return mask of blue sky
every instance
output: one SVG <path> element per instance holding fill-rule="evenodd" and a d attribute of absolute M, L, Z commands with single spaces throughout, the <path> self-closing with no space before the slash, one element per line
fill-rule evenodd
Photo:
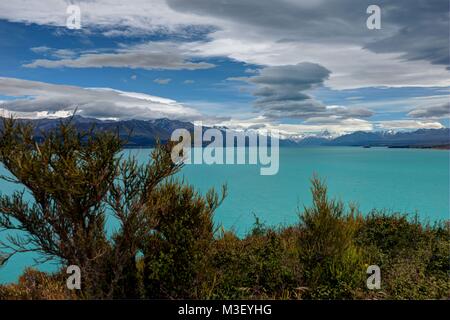
<path fill-rule="evenodd" d="M 367 17 L 365 1 L 343 0 L 338 7 L 334 1 L 250 0 L 221 2 L 213 0 L 179 1 L 175 0 L 129 1 L 102 0 L 88 1 L 44 0 L 32 1 L 2 2 L 0 6 L 0 112 L 26 117 L 66 116 L 76 107 L 83 116 L 113 119 L 149 119 L 165 117 L 190 121 L 200 120 L 209 125 L 224 125 L 234 128 L 277 128 L 285 135 L 297 137 L 328 131 L 338 134 L 359 130 L 408 130 L 449 126 L 448 1 L 437 1 L 426 5 L 421 1 L 398 1 L 394 4 L 380 0 L 382 26 L 380 30 L 368 30 L 365 23 Z M 70 30 L 66 25 L 68 4 L 77 4 L 81 10 L 81 30 Z"/>

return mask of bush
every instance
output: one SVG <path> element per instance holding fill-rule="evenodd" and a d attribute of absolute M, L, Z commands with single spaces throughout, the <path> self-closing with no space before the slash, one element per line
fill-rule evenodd
<path fill-rule="evenodd" d="M 351 209 L 350 213 L 345 213 L 343 203 L 327 199 L 327 189 L 324 183 L 314 176 L 312 183 L 313 206 L 305 209 L 301 216 L 299 245 L 300 253 L 300 262 L 302 266 L 304 280 L 308 289 L 305 293 L 306 298 L 339 298 L 343 299 L 354 297 L 356 288 L 363 288 L 365 278 L 364 259 L 361 248 L 358 247 L 354 241 L 354 237 L 360 218 L 355 216 L 355 210 Z"/>
<path fill-rule="evenodd" d="M 49 275 L 43 272 L 28 268 L 20 277 L 17 284 L 0 285 L 0 300 L 4 299 L 11 300 L 38 300 L 55 300 L 76 299 L 76 295 L 67 289 L 65 283 L 65 279 L 60 275 Z"/>
<path fill-rule="evenodd" d="M 215 243 L 213 254 L 211 258 L 216 275 L 214 292 L 214 298 L 226 299 L 289 298 L 294 297 L 299 282 L 298 257 L 293 235 L 290 229 L 283 231 L 279 231 L 263 228 L 257 223 L 251 233 L 242 240 L 230 232 L 225 232 Z"/>
<path fill-rule="evenodd" d="M 429 252 L 416 252 L 412 255 L 408 256 L 402 255 L 394 259 L 387 265 L 382 268 L 386 271 L 382 275 L 382 289 L 381 293 L 388 299 L 435 299 L 450 298 L 450 283 L 447 275 L 443 276 L 439 274 L 431 273 L 427 272 L 427 266 L 429 262 Z"/>
<path fill-rule="evenodd" d="M 394 299 L 434 299 L 450 297 L 450 291 L 449 273 L 450 267 L 449 253 L 450 241 L 448 224 L 437 223 L 433 226 L 420 223 L 417 216 L 410 218 L 406 215 L 397 213 L 389 215 L 384 212 L 374 211 L 365 218 L 363 225 L 361 224 L 356 236 L 356 241 L 366 248 L 371 263 L 380 266 L 382 273 L 382 290 L 375 297 Z"/>
<path fill-rule="evenodd" d="M 359 228 L 355 239 L 362 245 L 367 246 L 375 246 L 384 254 L 395 255 L 406 248 L 418 248 L 423 242 L 425 234 L 424 229 L 416 216 L 411 220 L 409 220 L 407 215 L 403 215 L 396 213 L 390 215 L 382 211 L 373 211 L 368 214 L 360 228 Z"/>
<path fill-rule="evenodd" d="M 143 251 L 144 257 L 144 273 L 143 277 L 146 297 L 151 298 L 199 298 L 203 296 L 203 286 L 210 275 L 205 272 L 208 268 L 208 253 L 213 242 L 214 228 L 212 217 L 215 210 L 219 205 L 226 193 L 224 188 L 221 200 L 213 189 L 204 197 L 195 192 L 193 188 L 173 180 L 164 183 L 153 192 L 148 200 L 146 212 L 155 222 L 155 227 L 146 238 Z"/>

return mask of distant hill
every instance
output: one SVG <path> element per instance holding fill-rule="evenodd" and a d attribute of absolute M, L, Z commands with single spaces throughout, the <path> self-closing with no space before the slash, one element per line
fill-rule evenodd
<path fill-rule="evenodd" d="M 183 128 L 192 132 L 194 127 L 192 123 L 166 119 L 146 120 L 125 120 L 121 121 L 105 120 L 100 120 L 93 118 L 86 118 L 79 116 L 74 116 L 72 122 L 79 131 L 87 131 L 94 125 L 94 131 L 102 131 L 119 132 L 119 136 L 126 141 L 128 147 L 136 147 L 155 146 L 157 139 L 163 142 L 169 140 L 173 131 L 178 128 Z M 42 132 L 46 132 L 57 127 L 61 121 L 67 121 L 67 119 L 37 119 L 35 120 L 21 119 L 18 121 L 28 122 L 32 122 L 36 129 L 35 133 L 38 138 L 42 136 Z M 2 125 L 0 121 L 0 127 Z"/>
<path fill-rule="evenodd" d="M 106 120 L 100 120 L 93 118 L 87 118 L 79 116 L 74 116 L 72 122 L 79 131 L 88 131 L 93 125 L 95 131 L 102 131 L 119 132 L 119 136 L 126 142 L 126 147 L 154 147 L 158 138 L 161 142 L 165 142 L 170 139 L 172 132 L 176 129 L 185 129 L 193 133 L 194 125 L 190 122 L 185 122 L 176 120 L 172 120 L 165 118 L 153 120 L 124 120 L 120 121 Z M 18 119 L 18 121 L 26 122 L 30 122 L 36 127 L 35 135 L 38 139 L 42 136 L 42 132 L 46 132 L 55 128 L 59 125 L 61 121 L 67 121 L 68 118 L 63 119 L 60 118 L 56 119 L 37 119 L 33 120 L 27 119 Z M 284 139 L 280 139 L 279 145 L 292 147 L 299 146 L 296 141 Z M 227 128 L 217 128 L 223 132 Z M 0 129 L 2 125 L 2 121 L 0 121 Z M 209 128 L 204 127 L 203 131 Z"/>
<path fill-rule="evenodd" d="M 298 140 L 280 139 L 280 146 L 298 147 L 315 146 L 359 146 L 370 147 L 374 146 L 395 147 L 421 147 L 450 146 L 450 128 L 443 128 L 441 129 L 420 129 L 415 131 L 401 132 L 369 132 L 359 131 L 334 138 L 319 136 L 311 136 Z M 100 120 L 92 118 L 86 118 L 79 116 L 75 116 L 72 121 L 76 128 L 82 131 L 88 130 L 94 125 L 96 131 L 106 131 L 119 132 L 120 137 L 127 141 L 127 147 L 150 147 L 155 145 L 157 139 L 163 142 L 168 141 L 172 133 L 175 129 L 184 128 L 193 133 L 194 126 L 193 123 L 167 119 L 166 118 L 153 120 L 124 120 L 120 121 L 106 120 Z M 66 119 L 42 119 L 30 120 L 22 119 L 17 121 L 32 122 L 36 128 L 35 136 L 40 137 L 42 133 L 55 128 L 59 123 Z M 0 120 L 0 127 L 3 125 Z"/>
<path fill-rule="evenodd" d="M 421 129 L 410 132 L 397 132 L 393 133 L 389 132 L 364 132 L 360 131 L 338 137 L 326 143 L 326 145 L 345 146 L 375 146 L 398 147 L 427 147 L 450 144 L 450 128 L 443 128 L 441 129 Z"/>

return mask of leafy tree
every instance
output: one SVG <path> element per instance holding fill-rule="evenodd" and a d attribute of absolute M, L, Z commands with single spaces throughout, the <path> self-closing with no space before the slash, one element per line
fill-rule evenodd
<path fill-rule="evenodd" d="M 36 252 L 40 254 L 39 262 L 56 259 L 63 265 L 78 265 L 82 271 L 82 295 L 91 298 L 137 297 L 138 291 L 136 265 L 136 258 L 143 245 L 143 240 L 154 226 L 154 219 L 146 213 L 149 200 L 154 188 L 163 180 L 180 170 L 181 163 L 173 163 L 170 158 L 171 146 L 158 146 L 152 154 L 153 161 L 141 165 L 134 159 L 122 160 L 119 154 L 123 144 L 115 134 L 104 132 L 94 132 L 94 128 L 84 133 L 79 132 L 69 123 L 61 122 L 59 128 L 44 134 L 42 141 L 33 139 L 34 128 L 26 122 L 6 119 L 0 132 L 0 160 L 13 177 L 1 177 L 6 180 L 24 186 L 24 190 L 15 192 L 11 195 L 0 195 L 0 229 L 9 231 L 5 241 L 0 244 L 6 261 L 16 254 L 24 252 Z M 108 209 L 120 224 L 120 228 L 109 238 L 105 228 Z M 26 195 L 30 195 L 33 201 L 27 201 Z"/>
<path fill-rule="evenodd" d="M 111 247 L 104 230 L 105 218 L 105 207 L 103 201 L 116 175 L 117 160 L 116 153 L 122 148 L 118 138 L 111 134 L 101 133 L 94 135 L 88 132 L 84 134 L 77 132 L 70 124 L 61 123 L 59 129 L 45 134 L 43 141 L 37 141 L 33 138 L 34 128 L 30 125 L 7 118 L 4 122 L 0 135 L 0 160 L 14 177 L 2 177 L 8 181 L 22 185 L 26 188 L 10 196 L 0 195 L 0 227 L 7 230 L 15 230 L 14 234 L 8 233 L 7 240 L 1 243 L 8 260 L 18 252 L 38 252 L 42 258 L 39 262 L 56 258 L 65 265 L 77 265 L 83 270 L 83 281 L 87 290 L 93 289 L 101 273 L 104 257 L 110 254 Z M 24 198 L 27 192 L 34 200 L 29 202 Z"/>

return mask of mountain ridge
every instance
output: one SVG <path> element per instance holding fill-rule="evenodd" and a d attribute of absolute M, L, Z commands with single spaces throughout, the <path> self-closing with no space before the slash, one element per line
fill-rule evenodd
<path fill-rule="evenodd" d="M 450 146 L 450 128 L 442 128 L 440 129 L 420 129 L 413 131 L 400 131 L 396 132 L 388 131 L 357 131 L 336 137 L 308 136 L 302 139 L 280 139 L 280 146 L 300 147 L 321 146 L 349 146 L 372 147 L 390 147 L 394 148 L 407 147 L 423 147 Z M 150 120 L 141 120 L 135 119 L 114 121 L 116 120 L 101 120 L 94 118 L 87 118 L 80 116 L 74 115 L 71 121 L 78 130 L 83 131 L 88 130 L 94 125 L 94 130 L 101 131 L 110 131 L 119 132 L 119 136 L 127 141 L 126 147 L 151 147 L 155 145 L 158 139 L 163 142 L 168 141 L 172 133 L 176 129 L 185 129 L 193 133 L 194 126 L 191 122 L 187 122 L 178 120 L 172 120 L 165 118 Z M 38 138 L 43 134 L 41 133 L 56 128 L 61 121 L 67 121 L 71 118 L 45 118 L 41 119 L 16 119 L 22 122 L 31 122 L 36 128 L 35 134 Z M 0 121 L 0 129 L 2 126 L 2 121 Z"/>

